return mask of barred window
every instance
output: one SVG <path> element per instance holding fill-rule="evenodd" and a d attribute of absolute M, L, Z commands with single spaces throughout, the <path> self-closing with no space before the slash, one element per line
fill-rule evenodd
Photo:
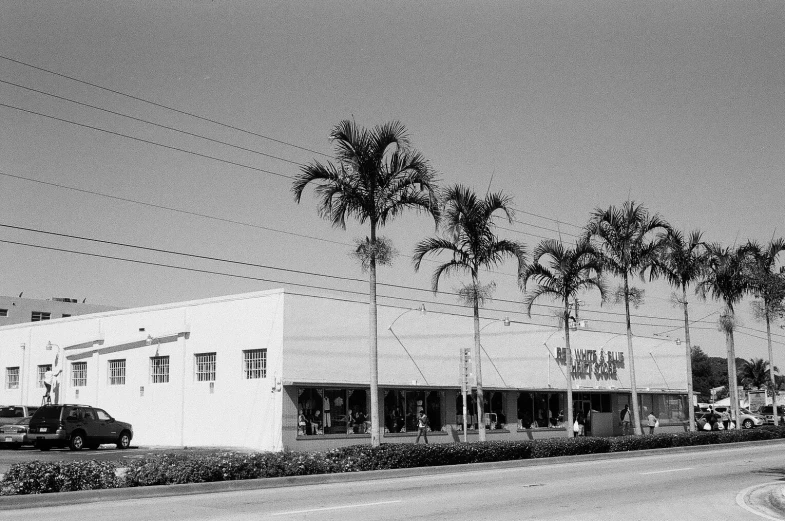
<path fill-rule="evenodd" d="M 47 312 L 33 311 L 31 315 L 31 321 L 34 322 L 39 321 L 50 320 L 51 318 L 51 313 Z"/>
<path fill-rule="evenodd" d="M 207 353 L 195 354 L 195 371 L 196 381 L 215 381 L 216 377 L 216 353 Z"/>
<path fill-rule="evenodd" d="M 76 362 L 72 364 L 72 386 L 76 387 L 87 386 L 87 362 Z"/>
<path fill-rule="evenodd" d="M 109 360 L 108 365 L 109 381 L 109 385 L 125 385 L 126 373 L 126 359 L 119 359 L 117 360 Z"/>
<path fill-rule="evenodd" d="M 266 378 L 266 361 L 267 349 L 257 349 L 255 350 L 243 350 L 244 364 L 244 379 L 251 379 Z"/>
<path fill-rule="evenodd" d="M 19 389 L 19 375 L 20 367 L 6 367 L 6 374 L 5 385 L 6 389 Z"/>
<path fill-rule="evenodd" d="M 47 364 L 45 365 L 41 365 L 37 366 L 37 388 L 44 388 L 45 378 L 46 372 L 52 370 L 52 364 Z"/>
<path fill-rule="evenodd" d="M 0 317 L 8 317 L 8 309 L 0 309 Z"/>
<path fill-rule="evenodd" d="M 169 360 L 169 356 L 150 357 L 150 375 L 151 383 L 169 383 L 169 371 L 170 367 Z"/>

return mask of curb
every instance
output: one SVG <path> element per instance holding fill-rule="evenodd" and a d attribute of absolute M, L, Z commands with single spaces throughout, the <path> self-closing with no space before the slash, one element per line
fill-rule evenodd
<path fill-rule="evenodd" d="M 362 481 L 470 472 L 471 471 L 544 466 L 557 464 L 638 458 L 676 453 L 701 452 L 723 448 L 730 450 L 765 444 L 785 444 L 785 439 L 752 441 L 729 444 L 711 444 L 707 445 L 581 455 L 456 465 L 312 475 L 200 483 L 138 487 L 10 496 L 0 496 L 0 510 L 61 506 L 77 503 L 115 501 L 240 491 L 268 489 L 285 487 Z M 781 498 L 785 505 L 785 495 Z"/>

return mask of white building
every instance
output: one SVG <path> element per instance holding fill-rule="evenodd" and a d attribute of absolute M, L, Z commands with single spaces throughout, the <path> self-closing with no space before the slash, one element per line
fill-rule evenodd
<path fill-rule="evenodd" d="M 4 373 L 1 404 L 39 404 L 43 393 L 43 375 L 50 365 L 62 372 L 54 392 L 57 403 L 84 403 L 97 406 L 134 425 L 136 445 L 247 447 L 262 450 L 298 449 L 311 450 L 368 442 L 369 380 L 367 304 L 321 297 L 303 296 L 276 290 L 141 308 L 118 310 L 47 321 L 0 327 L 0 368 Z M 379 306 L 379 401 L 383 416 L 383 442 L 413 442 L 413 416 L 423 408 L 431 420 L 431 442 L 458 442 L 462 422 L 459 383 L 459 348 L 473 346 L 472 318 Z M 564 435 L 566 374 L 563 332 L 554 328 L 497 320 L 483 320 L 483 374 L 489 439 L 527 439 Z M 576 363 L 573 373 L 574 403 L 579 410 L 593 410 L 593 435 L 618 435 L 618 413 L 630 400 L 626 336 L 580 330 L 570 334 Z M 635 338 L 635 366 L 644 418 L 651 409 L 660 419 L 661 430 L 677 432 L 687 429 L 685 348 L 661 339 Z M 476 431 L 469 428 L 469 439 L 476 439 Z"/>

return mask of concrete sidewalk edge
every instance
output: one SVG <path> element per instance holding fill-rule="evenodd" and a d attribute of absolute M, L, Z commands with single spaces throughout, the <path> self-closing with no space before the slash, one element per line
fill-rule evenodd
<path fill-rule="evenodd" d="M 136 499 L 165 497 L 264 489 L 297 486 L 373 480 L 379 479 L 459 473 L 481 470 L 542 466 L 556 464 L 585 462 L 642 457 L 679 453 L 699 452 L 721 448 L 729 450 L 764 444 L 785 444 L 785 439 L 743 442 L 730 444 L 716 444 L 622 452 L 570 456 L 442 466 L 298 476 L 173 485 L 166 485 L 26 495 L 0 496 L 0 510 L 51 507 L 75 503 L 117 501 Z"/>

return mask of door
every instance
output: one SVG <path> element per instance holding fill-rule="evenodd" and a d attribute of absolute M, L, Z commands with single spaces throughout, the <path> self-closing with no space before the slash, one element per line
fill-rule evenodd
<path fill-rule="evenodd" d="M 117 423 L 110 415 L 103 410 L 99 409 L 94 409 L 97 436 L 101 443 L 111 443 L 116 441 L 119 436 L 119 432 L 117 432 Z"/>

